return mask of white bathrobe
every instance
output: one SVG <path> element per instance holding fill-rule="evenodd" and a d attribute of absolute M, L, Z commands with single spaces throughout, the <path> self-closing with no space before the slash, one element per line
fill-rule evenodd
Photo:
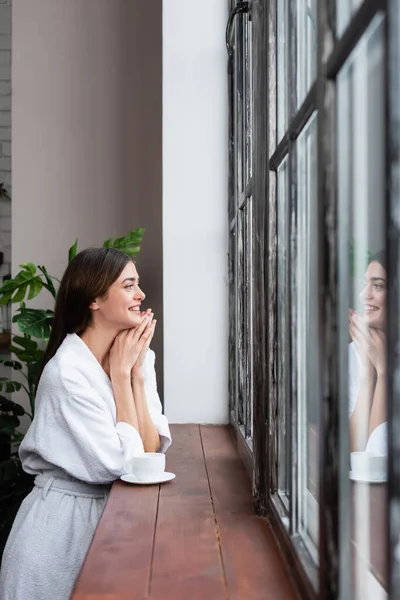
<path fill-rule="evenodd" d="M 23 502 L 17 515 L 4 552 L 0 574 L 0 600 L 68 600 L 105 505 L 111 483 L 129 470 L 130 459 L 144 452 L 142 441 L 136 429 L 124 422 L 116 423 L 116 410 L 111 381 L 84 342 L 76 334 L 69 334 L 55 355 L 46 366 L 41 378 L 36 398 L 35 417 L 20 447 L 20 457 L 25 471 L 36 476 L 34 489 Z M 157 390 L 154 366 L 155 354 L 149 349 L 143 367 L 146 397 L 151 417 L 160 435 L 160 451 L 164 453 L 172 441 L 167 420 L 163 414 Z"/>

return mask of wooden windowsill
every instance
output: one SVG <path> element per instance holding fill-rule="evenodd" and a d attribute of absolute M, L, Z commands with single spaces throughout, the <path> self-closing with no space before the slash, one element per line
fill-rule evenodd
<path fill-rule="evenodd" d="M 118 481 L 113 485 L 110 497 L 70 600 L 133 600 L 146 598 L 164 600 L 294 600 L 297 596 L 268 522 L 254 515 L 249 479 L 236 449 L 229 427 L 215 426 L 177 425 L 172 427 L 173 444 L 167 454 L 167 470 L 176 473 L 176 479 L 160 486 L 134 486 Z"/>

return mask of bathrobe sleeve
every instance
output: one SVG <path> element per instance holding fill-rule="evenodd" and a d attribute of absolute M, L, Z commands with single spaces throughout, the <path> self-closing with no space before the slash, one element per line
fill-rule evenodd
<path fill-rule="evenodd" d="M 145 393 L 150 416 L 160 436 L 160 445 L 159 452 L 165 452 L 171 444 L 171 434 L 166 416 L 162 414 L 162 407 L 157 388 L 155 365 L 155 354 L 153 350 L 149 349 L 144 361 L 143 370 L 145 381 Z"/>
<path fill-rule="evenodd" d="M 128 471 L 131 458 L 144 452 L 142 440 L 137 430 L 129 424 L 121 422 L 116 424 L 110 408 L 105 400 L 90 383 L 81 370 L 75 366 L 64 365 L 58 377 L 46 378 L 41 390 L 41 397 L 34 421 L 20 447 L 20 455 L 24 468 L 27 472 L 36 473 L 35 456 L 62 469 L 71 476 L 85 482 L 99 484 L 112 482 Z"/>

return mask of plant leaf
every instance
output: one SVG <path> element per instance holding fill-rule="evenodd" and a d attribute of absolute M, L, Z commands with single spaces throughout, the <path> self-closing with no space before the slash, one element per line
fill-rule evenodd
<path fill-rule="evenodd" d="M 19 265 L 22 270 L 23 268 L 23 272 L 27 271 L 31 277 L 34 277 L 36 275 L 36 271 L 37 267 L 32 263 L 31 262 L 27 262 L 20 265 Z"/>
<path fill-rule="evenodd" d="M 4 413 L 8 412 L 11 413 L 16 416 L 22 416 L 26 413 L 22 406 L 9 399 L 4 397 L 5 396 L 0 396 L 0 413 Z"/>
<path fill-rule="evenodd" d="M 115 248 L 120 250 L 124 252 L 133 259 L 137 256 L 140 251 L 140 246 L 145 230 L 144 228 L 137 228 L 132 230 L 126 235 L 122 237 L 114 239 L 112 238 L 107 239 L 102 246 L 109 248 Z"/>
<path fill-rule="evenodd" d="M 23 283 L 19 288 L 14 295 L 11 300 L 12 303 L 21 302 L 25 297 L 26 292 L 28 287 L 28 283 Z"/>
<path fill-rule="evenodd" d="M 54 315 L 53 311 L 47 310 L 23 308 L 13 317 L 12 321 L 18 324 L 18 327 L 21 332 L 27 335 L 47 341 L 49 339 Z"/>
<path fill-rule="evenodd" d="M 43 274 L 45 278 L 46 282 L 47 283 L 43 283 L 43 284 L 46 288 L 52 294 L 53 298 L 56 298 L 56 291 L 52 278 L 49 274 L 44 266 L 38 266 L 38 268 Z"/>
<path fill-rule="evenodd" d="M 68 263 L 70 263 L 76 255 L 77 251 L 78 239 L 76 239 L 75 243 L 70 247 L 68 255 Z"/>
<path fill-rule="evenodd" d="M 3 305 L 9 302 L 14 303 L 22 302 L 29 288 L 29 298 L 31 298 L 38 294 L 43 284 L 41 277 L 36 272 L 36 266 L 32 263 L 25 263 L 19 266 L 23 269 L 17 274 L 15 278 L 4 282 L 0 289 L 0 305 Z"/>
<path fill-rule="evenodd" d="M 26 350 L 31 352 L 37 350 L 38 346 L 37 342 L 29 338 L 15 335 L 13 337 L 13 343 L 17 344 Z"/>
<path fill-rule="evenodd" d="M 11 380 L 7 378 L 1 377 L 0 380 L 0 392 L 1 390 L 2 392 L 4 388 L 6 393 L 11 393 L 20 390 L 22 386 L 21 383 Z"/>
<path fill-rule="evenodd" d="M 31 281 L 29 288 L 30 288 L 28 296 L 28 300 L 30 300 L 37 296 L 39 294 L 43 287 L 43 282 L 38 278 L 35 279 Z"/>
<path fill-rule="evenodd" d="M 20 362 L 13 360 L 10 359 L 10 357 L 6 357 L 0 356 L 0 364 L 4 364 L 4 366 L 9 367 L 10 367 L 15 370 L 19 370 L 18 371 L 22 370 L 22 365 Z"/>

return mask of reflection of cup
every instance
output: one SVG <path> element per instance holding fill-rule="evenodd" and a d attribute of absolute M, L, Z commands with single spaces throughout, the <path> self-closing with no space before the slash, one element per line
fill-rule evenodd
<path fill-rule="evenodd" d="M 138 479 L 143 481 L 155 479 L 163 474 L 165 470 L 165 453 L 144 453 L 144 454 L 131 459 L 130 463 L 131 471 Z"/>
<path fill-rule="evenodd" d="M 380 480 L 386 478 L 387 470 L 387 455 L 365 452 L 353 452 L 350 456 L 351 470 L 353 475 L 362 478 L 370 480 Z"/>

